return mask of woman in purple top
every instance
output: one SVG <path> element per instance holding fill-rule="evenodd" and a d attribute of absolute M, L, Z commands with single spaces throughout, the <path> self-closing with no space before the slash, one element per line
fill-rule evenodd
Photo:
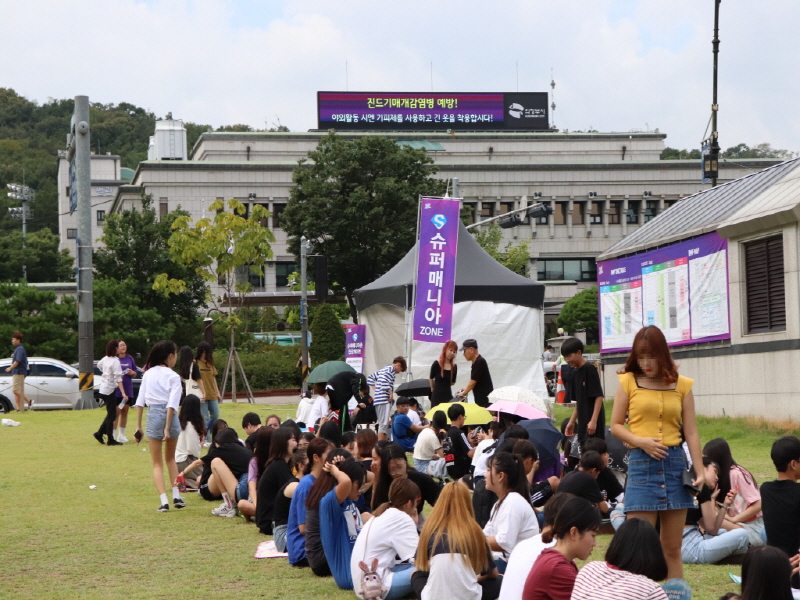
<path fill-rule="evenodd" d="M 134 405 L 135 399 L 133 392 L 133 387 L 132 378 L 138 375 L 138 369 L 132 356 L 127 353 L 127 346 L 125 342 L 120 339 L 117 353 L 123 373 L 122 384 L 128 398 L 127 402 L 123 404 L 121 391 L 117 389 L 115 395 L 118 400 L 117 415 L 117 419 L 114 424 L 114 429 L 117 430 L 117 422 L 119 425 L 119 430 L 115 440 L 125 444 L 128 440 L 125 435 L 125 430 L 127 423 L 127 417 L 130 406 Z"/>

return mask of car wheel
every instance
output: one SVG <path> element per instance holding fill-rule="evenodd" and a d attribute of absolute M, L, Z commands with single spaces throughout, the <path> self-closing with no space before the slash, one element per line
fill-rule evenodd
<path fill-rule="evenodd" d="M 0 414 L 9 414 L 13 411 L 11 402 L 4 396 L 0 396 Z"/>

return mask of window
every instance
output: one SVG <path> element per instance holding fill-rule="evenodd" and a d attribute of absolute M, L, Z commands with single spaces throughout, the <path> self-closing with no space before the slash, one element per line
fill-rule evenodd
<path fill-rule="evenodd" d="M 640 201 L 629 201 L 628 209 L 626 215 L 626 224 L 639 224 L 639 213 Z"/>
<path fill-rule="evenodd" d="M 42 377 L 66 377 L 66 371 L 62 368 L 54 365 L 43 363 L 33 363 L 30 365 L 31 375 Z"/>
<path fill-rule="evenodd" d="M 481 205 L 481 220 L 485 220 L 494 216 L 494 210 L 495 206 L 494 202 L 483 202 Z"/>
<path fill-rule="evenodd" d="M 515 203 L 513 202 L 501 202 L 499 206 L 499 210 L 500 210 L 499 214 L 505 214 L 515 209 Z"/>
<path fill-rule="evenodd" d="M 77 229 L 74 229 L 71 228 L 67 229 L 67 239 L 77 239 Z"/>
<path fill-rule="evenodd" d="M 621 217 L 623 202 L 621 201 L 611 201 L 610 211 L 608 215 L 608 224 L 621 224 Z"/>
<path fill-rule="evenodd" d="M 584 225 L 584 211 L 585 203 L 581 202 L 573 202 L 572 221 L 573 225 Z"/>
<path fill-rule="evenodd" d="M 297 265 L 292 262 L 276 262 L 276 287 L 285 287 L 289 285 L 289 276 L 298 270 Z"/>
<path fill-rule="evenodd" d="M 568 209 L 568 203 L 564 202 L 557 202 L 555 205 L 555 209 L 553 215 L 555 225 L 562 225 L 566 224 L 566 217 Z"/>
<path fill-rule="evenodd" d="M 169 212 L 168 203 L 168 199 L 165 197 L 161 197 L 159 200 L 159 218 L 163 218 L 167 216 Z"/>
<path fill-rule="evenodd" d="M 538 272 L 538 280 L 547 281 L 572 280 L 582 282 L 591 282 L 596 281 L 596 264 L 594 259 L 539 259 L 537 264 Z"/>
<path fill-rule="evenodd" d="M 473 224 L 477 221 L 475 219 L 476 203 L 463 203 L 461 211 L 461 218 L 463 222 L 468 225 Z"/>
<path fill-rule="evenodd" d="M 646 201 L 646 205 L 644 218 L 645 222 L 648 222 L 657 216 L 658 212 L 658 206 L 659 202 L 650 200 L 651 201 Z"/>
<path fill-rule="evenodd" d="M 97 224 L 99 225 L 103 225 L 105 220 L 105 210 L 97 210 Z"/>
<path fill-rule="evenodd" d="M 747 312 L 747 333 L 757 333 L 786 330 L 786 320 L 784 274 L 783 246 L 782 235 L 744 244 L 745 266 L 745 277 Z"/>
<path fill-rule="evenodd" d="M 589 218 L 589 224 L 602 224 L 602 218 L 603 202 L 598 202 L 596 201 L 591 203 Z"/>
<path fill-rule="evenodd" d="M 263 227 L 267 227 L 268 225 L 268 218 L 263 218 L 259 220 L 259 224 Z M 258 206 L 260 206 L 269 213 L 269 208 L 268 204 L 258 204 Z"/>
<path fill-rule="evenodd" d="M 286 208 L 286 204 L 282 203 L 273 203 L 272 220 L 273 218 L 273 229 L 277 229 L 282 228 L 282 224 L 281 220 L 282 214 Z"/>

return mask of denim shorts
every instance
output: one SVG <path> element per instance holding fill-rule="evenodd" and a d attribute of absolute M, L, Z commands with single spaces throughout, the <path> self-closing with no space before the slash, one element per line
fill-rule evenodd
<path fill-rule="evenodd" d="M 668 457 L 658 461 L 640 449 L 633 449 L 630 453 L 624 504 L 626 513 L 637 511 L 645 512 L 688 509 L 697 507 L 696 499 L 683 488 L 682 479 L 682 472 L 686 467 L 682 446 L 667 447 Z"/>
<path fill-rule="evenodd" d="M 249 499 L 248 473 L 244 473 L 240 477 L 235 491 L 236 501 L 243 499 Z"/>
<path fill-rule="evenodd" d="M 156 404 L 148 406 L 146 426 L 146 434 L 148 439 L 160 441 L 164 439 L 164 432 L 166 425 L 167 406 L 163 404 Z M 177 413 L 174 413 L 170 427 L 170 439 L 176 439 L 179 437 L 181 431 Z"/>

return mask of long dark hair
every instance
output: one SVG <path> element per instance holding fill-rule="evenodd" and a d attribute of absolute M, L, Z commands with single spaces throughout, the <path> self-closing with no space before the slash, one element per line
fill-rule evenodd
<path fill-rule="evenodd" d="M 597 508 L 586 499 L 574 496 L 566 500 L 558 511 L 553 522 L 550 530 L 545 530 L 542 534 L 542 541 L 547 544 L 556 539 L 567 537 L 574 526 L 581 534 L 587 531 L 598 531 L 601 524 L 601 516 Z"/>
<path fill-rule="evenodd" d="M 119 341 L 115 339 L 107 341 L 105 352 L 105 357 L 117 357 L 117 350 L 119 345 Z"/>
<path fill-rule="evenodd" d="M 486 461 L 487 471 L 493 471 L 505 474 L 506 486 L 508 490 L 508 494 L 515 492 L 529 501 L 528 486 L 522 456 L 506 452 L 497 452 Z M 507 496 L 507 494 L 497 505 L 497 509 L 500 506 Z"/>
<path fill-rule="evenodd" d="M 152 368 L 158 366 L 165 366 L 169 355 L 177 353 L 177 348 L 174 342 L 167 340 L 163 340 L 156 343 L 151 349 L 148 355 L 145 365 L 145 369 Z"/>
<path fill-rule="evenodd" d="M 185 430 L 187 423 L 191 423 L 201 440 L 205 438 L 206 434 L 206 430 L 205 421 L 202 416 L 200 399 L 195 394 L 189 394 L 184 400 L 180 407 L 179 415 L 180 429 Z"/>
<path fill-rule="evenodd" d="M 605 556 L 606 562 L 621 570 L 644 576 L 655 581 L 665 580 L 668 574 L 668 568 L 659 536 L 654 527 L 647 521 L 637 518 L 630 518 L 625 520 L 613 537 Z"/>
<path fill-rule="evenodd" d="M 279 461 L 286 461 L 286 455 L 288 451 L 289 440 L 295 438 L 294 432 L 288 428 L 279 428 L 274 430 L 271 437 L 269 453 L 266 465 L 269 466 L 272 462 Z"/>
<path fill-rule="evenodd" d="M 376 508 L 372 513 L 372 517 L 378 517 L 391 507 L 397 508 L 404 507 L 408 502 L 412 502 L 416 503 L 421 494 L 418 486 L 410 480 L 401 478 L 393 481 L 389 489 L 389 500 Z"/>
<path fill-rule="evenodd" d="M 213 356 L 213 351 L 210 344 L 204 341 L 198 344 L 197 352 L 196 357 L 195 355 L 196 360 L 204 360 L 209 366 L 215 367 Z"/>
<path fill-rule="evenodd" d="M 191 348 L 188 346 L 184 346 L 180 348 L 179 361 L 179 372 L 180 376 L 183 380 L 187 380 L 191 379 L 192 366 L 193 362 L 193 356 Z"/>
<path fill-rule="evenodd" d="M 317 510 L 322 499 L 326 494 L 335 488 L 337 481 L 335 477 L 327 472 L 323 471 L 320 476 L 313 484 L 306 499 L 306 509 Z M 349 451 L 341 448 L 335 448 L 329 452 L 326 463 L 332 463 L 337 456 L 342 456 L 346 459 L 337 463 L 337 467 L 345 473 L 345 463 L 352 462 L 356 462 Z M 363 474 L 363 468 L 360 463 L 356 463 L 361 468 Z"/>
<path fill-rule="evenodd" d="M 324 438 L 315 438 L 311 440 L 306 448 L 306 452 L 308 457 L 308 462 L 304 470 L 304 475 L 310 474 L 317 461 L 324 456 L 327 451 L 333 448 L 333 444 Z"/>
<path fill-rule="evenodd" d="M 719 497 L 723 498 L 727 495 L 731 488 L 730 475 L 731 470 L 735 468 L 740 470 L 746 481 L 758 487 L 755 479 L 749 471 L 736 463 L 732 456 L 729 444 L 724 438 L 715 438 L 706 443 L 703 449 L 703 454 L 718 465 L 718 479 Z"/>
<path fill-rule="evenodd" d="M 376 508 L 382 504 L 389 501 L 389 490 L 392 483 L 393 479 L 389 471 L 389 462 L 393 459 L 401 459 L 406 460 L 405 450 L 400 445 L 395 442 L 390 442 L 378 452 L 381 460 L 380 465 L 380 470 L 373 485 L 373 491 L 371 503 L 372 508 Z"/>
<path fill-rule="evenodd" d="M 258 429 L 254 446 L 254 454 L 256 459 L 258 480 L 259 480 L 264 471 L 269 460 L 271 447 L 271 440 L 275 430 L 271 428 L 263 426 Z"/>
<path fill-rule="evenodd" d="M 792 596 L 790 580 L 792 568 L 788 557 L 784 551 L 772 546 L 756 546 L 750 548 L 745 555 L 741 568 L 742 580 L 741 584 L 742 592 L 741 596 L 742 600 L 791 600 Z"/>

